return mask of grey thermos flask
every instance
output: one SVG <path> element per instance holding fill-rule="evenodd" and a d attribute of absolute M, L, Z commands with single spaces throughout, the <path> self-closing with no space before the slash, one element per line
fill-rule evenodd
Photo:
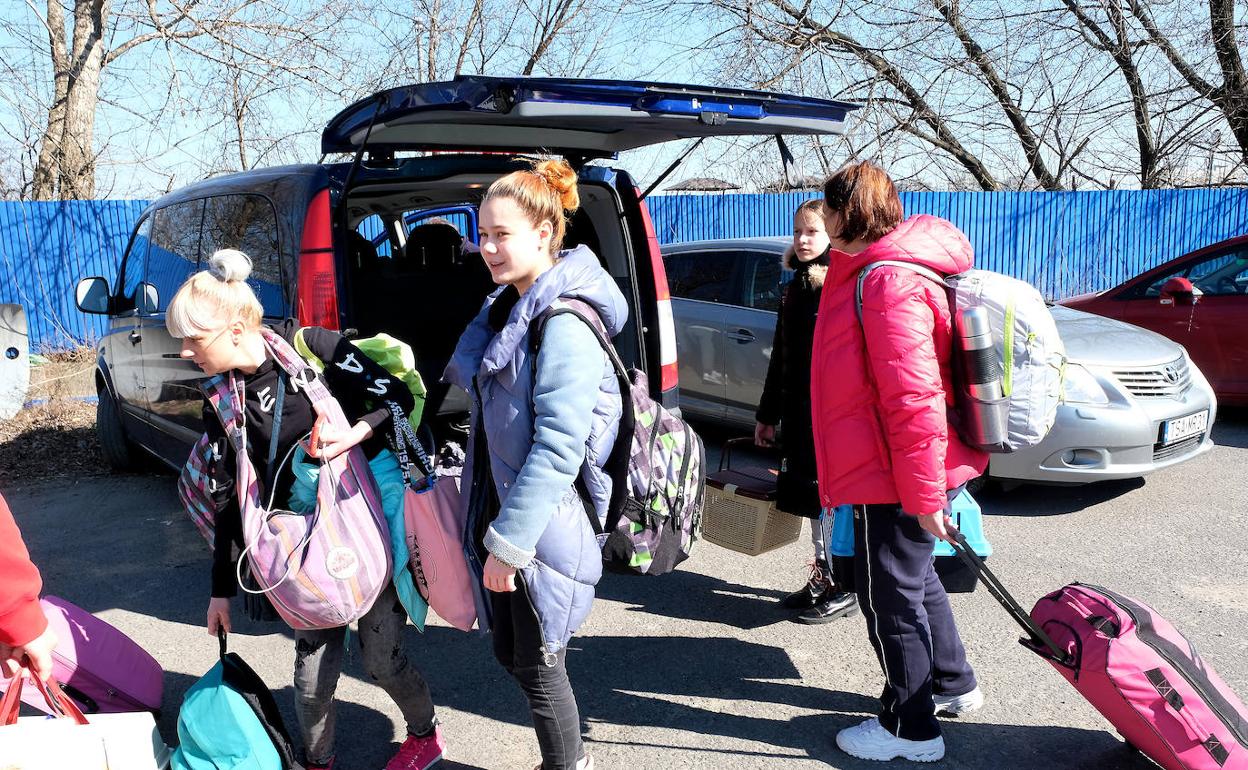
<path fill-rule="evenodd" d="M 1003 374 L 1001 362 L 998 361 L 987 310 L 977 304 L 960 310 L 956 316 L 965 379 L 963 385 L 969 398 L 961 399 L 966 406 L 965 425 L 973 442 L 982 447 L 994 447 L 1004 444 L 1008 435 L 1008 403 L 1003 391 Z"/>

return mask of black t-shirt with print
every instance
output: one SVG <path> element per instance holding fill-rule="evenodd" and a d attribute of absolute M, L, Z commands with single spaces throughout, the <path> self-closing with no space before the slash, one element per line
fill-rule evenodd
<path fill-rule="evenodd" d="M 381 402 L 394 400 L 407 414 L 414 407 L 414 400 L 406 386 L 340 334 L 318 327 L 304 327 L 302 336 L 309 350 L 324 363 L 323 380 L 352 425 L 362 420 L 373 429 L 373 436 L 360 445 L 370 459 L 389 445 L 388 435 L 392 433 L 391 410 Z M 285 507 L 293 480 L 288 460 L 297 442 L 308 437 L 316 418 L 310 398 L 284 373 L 270 355 L 253 374 L 243 376 L 247 453 L 256 471 L 261 497 L 267 507 L 271 495 L 269 457 L 279 385 L 285 384 L 276 456 L 275 508 Z M 205 398 L 203 409 L 204 428 L 220 459 L 210 464 L 209 473 L 215 484 L 214 498 L 217 508 L 212 576 L 212 597 L 233 597 L 237 592 L 233 547 L 242 545 L 242 522 L 234 480 L 236 469 L 235 454 L 215 411 Z M 299 326 L 293 319 L 271 328 L 292 345 Z"/>

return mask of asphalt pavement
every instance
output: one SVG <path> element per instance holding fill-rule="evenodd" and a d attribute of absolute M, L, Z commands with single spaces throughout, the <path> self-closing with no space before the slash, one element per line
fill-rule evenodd
<path fill-rule="evenodd" d="M 809 544 L 805 531 L 798 542 L 760 557 L 745 557 L 704 542 L 675 573 L 657 578 L 605 576 L 591 618 L 572 642 L 568 662 L 588 742 L 599 770 L 687 768 L 865 768 L 879 765 L 850 759 L 834 746 L 835 732 L 872 714 L 883 681 L 859 616 L 813 627 L 794 624 L 775 602 L 803 582 Z M 1248 493 L 1248 416 L 1224 418 L 1215 428 L 1216 449 L 1199 459 L 1141 480 L 1068 488 L 1030 486 L 982 495 L 986 533 L 995 550 L 989 563 L 1025 605 L 1070 581 L 1104 584 L 1151 604 L 1182 630 L 1234 690 L 1248 697 Z M 176 714 L 183 692 L 214 663 L 216 644 L 204 631 L 210 551 L 178 504 L 171 474 L 31 483 L 3 490 L 43 571 L 46 592 L 70 599 L 127 632 L 166 668 L 165 707 L 159 723 L 167 742 L 176 741 Z M 988 699 L 981 712 L 946 722 L 947 759 L 930 767 L 990 769 L 1149 768 L 1049 665 L 1017 644 L 1017 628 L 983 588 L 951 599 L 969 655 Z M 408 652 L 429 681 L 449 745 L 445 768 L 529 769 L 540 759 L 521 692 L 492 658 L 488 639 L 433 622 L 423 635 L 408 627 Z M 380 689 L 364 681 L 356 649 L 339 686 L 339 770 L 379 769 L 397 747 L 402 731 L 398 710 Z M 293 733 L 291 675 L 294 642 L 283 625 L 248 623 L 236 610 L 232 645 L 273 688 Z"/>

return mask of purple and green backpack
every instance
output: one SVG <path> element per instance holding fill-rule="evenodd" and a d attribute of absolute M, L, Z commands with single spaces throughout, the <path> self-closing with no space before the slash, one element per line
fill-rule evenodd
<path fill-rule="evenodd" d="M 612 480 L 612 493 L 605 524 L 600 522 L 591 505 L 585 507 L 603 553 L 604 566 L 614 572 L 655 575 L 668 573 L 689 556 L 695 541 L 700 539 L 705 483 L 705 453 L 702 440 L 687 423 L 651 399 L 647 375 L 638 369 L 627 369 L 610 341 L 604 325 L 593 307 L 581 300 L 559 299 L 533 321 L 530 334 L 531 357 L 534 367 L 546 321 L 565 312 L 577 316 L 590 327 L 616 371 L 623 405 L 617 439 L 603 469 Z M 585 493 L 578 478 L 578 489 Z"/>

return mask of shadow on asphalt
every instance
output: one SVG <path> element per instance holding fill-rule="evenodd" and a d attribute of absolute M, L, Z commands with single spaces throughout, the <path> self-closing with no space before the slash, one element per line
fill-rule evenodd
<path fill-rule="evenodd" d="M 1227 446 L 1239 448 L 1248 448 L 1248 408 L 1242 407 L 1223 407 L 1219 409 L 1212 435 L 1215 443 L 1220 446 Z"/>
<path fill-rule="evenodd" d="M 1047 516 L 1073 513 L 1107 501 L 1142 487 L 1146 483 L 1144 478 L 1098 482 L 1079 486 L 1051 486 L 1027 484 L 1005 491 L 993 483 L 975 497 L 986 515 L 1031 516 Z"/>
<path fill-rule="evenodd" d="M 780 607 L 778 602 L 787 592 L 742 585 L 679 569 L 657 580 L 641 579 L 631 576 L 605 574 L 597 587 L 597 597 L 621 602 L 628 605 L 627 612 L 643 613 L 665 618 L 675 618 L 726 625 L 739 629 L 750 630 L 792 620 L 793 612 Z M 637 619 L 638 626 L 651 621 Z M 698 597 L 692 602 L 689 597 Z"/>

